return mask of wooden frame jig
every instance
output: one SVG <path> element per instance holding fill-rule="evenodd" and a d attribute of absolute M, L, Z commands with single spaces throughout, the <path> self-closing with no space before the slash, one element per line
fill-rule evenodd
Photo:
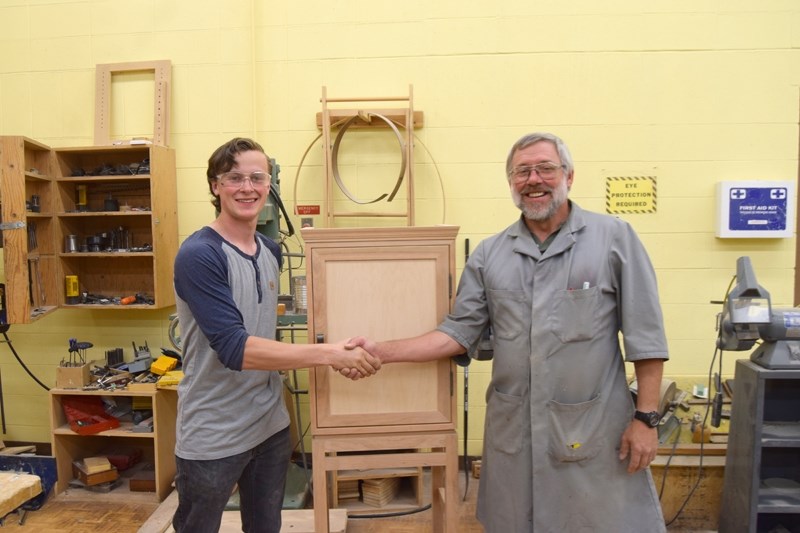
<path fill-rule="evenodd" d="M 151 61 L 99 64 L 96 69 L 95 110 L 95 125 L 94 144 L 98 146 L 112 144 L 110 135 L 111 113 L 111 80 L 113 74 L 138 71 L 152 71 L 155 77 L 154 92 L 154 130 L 152 142 L 157 145 L 168 146 L 171 69 L 171 63 L 168 59 Z"/>
<path fill-rule="evenodd" d="M 317 125 L 322 129 L 323 149 L 325 156 L 324 165 L 326 182 L 324 199 L 326 220 L 329 227 L 334 226 L 337 218 L 405 218 L 408 226 L 415 226 L 414 201 L 414 187 L 413 132 L 414 128 L 423 126 L 423 112 L 413 110 L 413 86 L 409 85 L 409 96 L 346 98 L 328 98 L 326 86 L 322 86 L 322 112 L 317 114 Z M 407 194 L 407 199 L 404 211 L 389 212 L 335 211 L 333 197 L 335 184 L 338 180 L 334 173 L 332 129 L 351 126 L 355 129 L 374 128 L 388 128 L 387 120 L 403 128 L 402 143 L 403 158 L 405 165 L 402 177 Z M 381 102 L 406 102 L 406 107 L 382 108 L 360 107 L 353 109 L 331 109 L 328 104 L 365 103 L 372 105 Z M 379 116 L 382 120 L 370 120 Z M 390 198 L 397 192 L 397 186 Z M 356 202 L 360 203 L 375 203 L 373 202 Z"/>

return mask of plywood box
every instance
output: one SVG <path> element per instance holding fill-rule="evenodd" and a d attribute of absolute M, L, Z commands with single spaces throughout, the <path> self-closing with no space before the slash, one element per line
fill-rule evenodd
<path fill-rule="evenodd" d="M 137 383 L 131 382 L 126 385 L 127 390 L 131 391 L 142 392 L 140 391 L 149 392 L 156 392 L 156 383 Z"/>
<path fill-rule="evenodd" d="M 79 461 L 75 461 L 73 464 L 73 473 L 74 477 L 80 480 L 85 486 L 92 486 L 114 481 L 119 478 L 119 474 L 116 468 L 112 467 L 107 470 L 90 474 L 83 471 Z"/>
<path fill-rule="evenodd" d="M 155 470 L 153 465 L 144 465 L 144 467 L 132 475 L 129 482 L 129 489 L 134 492 L 156 492 L 155 477 Z"/>
<path fill-rule="evenodd" d="M 80 389 L 91 382 L 91 377 L 89 368 L 89 364 L 84 364 L 80 366 L 61 366 L 57 367 L 56 384 L 56 388 L 69 389 Z"/>

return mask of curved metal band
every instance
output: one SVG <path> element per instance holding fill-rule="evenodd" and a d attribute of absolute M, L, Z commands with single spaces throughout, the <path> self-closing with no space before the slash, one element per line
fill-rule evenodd
<path fill-rule="evenodd" d="M 380 119 L 390 127 L 396 136 L 400 145 L 402 158 L 401 159 L 401 166 L 398 178 L 394 188 L 389 195 L 383 194 L 374 200 L 366 201 L 359 200 L 351 194 L 344 184 L 340 176 L 338 168 L 338 153 L 341 140 L 347 130 L 360 115 L 355 115 L 347 120 L 341 127 L 338 132 L 332 148 L 332 171 L 334 179 L 342 192 L 352 201 L 357 204 L 364 205 L 378 202 L 388 197 L 387 201 L 392 201 L 401 186 L 405 174 L 407 163 L 407 157 L 406 148 L 401 135 L 398 129 L 392 121 L 386 117 L 377 113 L 365 113 L 369 117 L 375 117 Z"/>

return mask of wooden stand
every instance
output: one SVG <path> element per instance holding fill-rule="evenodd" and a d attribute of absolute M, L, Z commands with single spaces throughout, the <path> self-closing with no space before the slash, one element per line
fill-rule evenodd
<path fill-rule="evenodd" d="M 371 469 L 395 467 L 411 467 L 430 466 L 432 470 L 432 494 L 433 532 L 455 533 L 457 524 L 456 498 L 458 466 L 457 435 L 454 430 L 444 431 L 391 434 L 325 435 L 314 436 L 312 440 L 312 453 L 314 458 L 313 485 L 315 524 L 317 533 L 329 533 L 329 507 L 327 483 L 327 472 L 332 471 L 354 469 Z M 342 452 L 369 452 L 346 455 L 335 455 Z"/>

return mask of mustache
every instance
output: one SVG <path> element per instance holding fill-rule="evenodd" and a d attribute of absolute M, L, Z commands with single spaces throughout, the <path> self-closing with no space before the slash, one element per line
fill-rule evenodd
<path fill-rule="evenodd" d="M 534 186 L 525 186 L 519 193 L 523 195 L 534 192 L 552 192 L 555 188 L 544 185 L 538 185 Z"/>

